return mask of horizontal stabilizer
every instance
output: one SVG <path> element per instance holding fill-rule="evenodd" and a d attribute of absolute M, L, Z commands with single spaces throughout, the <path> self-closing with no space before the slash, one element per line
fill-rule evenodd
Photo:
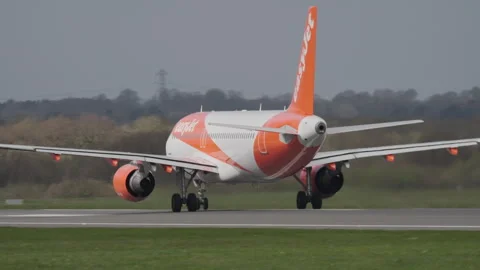
<path fill-rule="evenodd" d="M 220 123 L 209 123 L 209 125 L 222 127 L 226 127 L 239 129 L 248 130 L 260 131 L 277 133 L 284 134 L 298 135 L 297 131 L 293 128 L 289 127 L 276 128 L 264 127 L 253 126 L 243 125 L 230 124 Z"/>
<path fill-rule="evenodd" d="M 390 122 L 371 124 L 357 125 L 341 127 L 336 127 L 328 128 L 327 130 L 327 134 L 336 134 L 352 132 L 368 130 L 384 128 L 391 127 L 406 125 L 422 123 L 425 121 L 421 120 L 409 120 L 407 121 L 402 121 Z"/>

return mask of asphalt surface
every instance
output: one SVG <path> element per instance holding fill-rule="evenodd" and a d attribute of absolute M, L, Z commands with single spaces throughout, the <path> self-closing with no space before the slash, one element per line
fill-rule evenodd
<path fill-rule="evenodd" d="M 233 210 L 210 210 L 206 211 L 173 213 L 168 210 L 136 210 L 84 209 L 80 210 L 58 209 L 50 210 L 0 210 L 0 226 L 27 227 L 194 227 L 257 228 L 293 228 L 316 229 L 373 229 L 396 230 L 480 230 L 480 209 L 383 209 L 379 210 L 361 209 L 283 210 L 245 210 L 241 211 Z"/>

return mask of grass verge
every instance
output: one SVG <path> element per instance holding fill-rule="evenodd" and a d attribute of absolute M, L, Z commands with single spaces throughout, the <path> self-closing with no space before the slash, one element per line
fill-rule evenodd
<path fill-rule="evenodd" d="M 455 190 L 391 191 L 362 188 L 345 187 L 337 195 L 324 201 L 324 208 L 467 208 L 480 207 L 480 200 L 478 199 L 479 189 L 467 189 L 460 191 Z M 106 208 L 113 209 L 117 208 L 134 209 L 169 209 L 171 194 L 178 191 L 173 189 L 157 190 L 146 200 L 136 203 L 125 201 L 118 197 L 104 197 L 61 199 L 39 199 L 25 200 L 24 204 L 17 206 L 1 205 L 0 208 L 46 209 L 57 208 L 73 209 L 78 208 Z M 207 193 L 211 209 L 295 209 L 296 190 L 291 191 L 258 191 L 226 193 L 219 192 Z"/>
<path fill-rule="evenodd" d="M 424 232 L 408 231 L 401 232 L 385 231 L 309 230 L 268 229 L 130 229 L 70 228 L 58 229 L 0 228 L 0 257 L 3 269 L 220 269 L 390 269 L 450 269 L 480 269 L 479 244 L 480 234 L 474 232 L 428 231 Z"/>

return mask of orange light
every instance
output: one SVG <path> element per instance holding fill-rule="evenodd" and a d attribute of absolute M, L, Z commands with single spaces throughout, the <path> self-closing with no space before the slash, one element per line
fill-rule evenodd
<path fill-rule="evenodd" d="M 393 155 L 386 155 L 385 157 L 386 161 L 390 162 L 394 162 L 395 160 L 395 156 Z"/>
<path fill-rule="evenodd" d="M 119 163 L 118 159 L 109 159 L 110 164 L 114 167 L 117 167 Z"/>
<path fill-rule="evenodd" d="M 336 164 L 335 163 L 331 163 L 327 165 L 327 168 L 332 171 L 335 171 L 336 169 Z"/>
<path fill-rule="evenodd" d="M 52 159 L 53 157 L 54 161 L 60 161 L 61 159 L 61 155 L 59 154 L 52 154 Z"/>
<path fill-rule="evenodd" d="M 458 148 L 449 148 L 447 149 L 450 154 L 455 156 L 458 155 Z"/>
<path fill-rule="evenodd" d="M 173 171 L 173 167 L 170 165 L 162 165 L 164 169 L 164 171 L 168 173 L 172 173 Z"/>

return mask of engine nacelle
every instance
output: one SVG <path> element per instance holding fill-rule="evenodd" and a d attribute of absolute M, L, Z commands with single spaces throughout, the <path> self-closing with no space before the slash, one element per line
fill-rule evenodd
<path fill-rule="evenodd" d="M 341 171 L 341 166 L 336 166 L 340 168 L 332 171 L 325 166 L 317 166 L 312 168 L 311 173 L 311 180 L 312 192 L 321 194 L 322 198 L 328 198 L 334 195 L 343 187 L 344 179 L 343 174 Z M 306 171 L 305 169 L 300 172 L 300 180 L 306 188 L 307 182 Z"/>
<path fill-rule="evenodd" d="M 113 180 L 113 186 L 115 191 L 117 195 L 124 199 L 129 201 L 136 202 L 143 200 L 149 196 L 152 192 L 155 186 L 155 179 L 153 175 L 150 171 L 146 173 L 143 168 L 139 167 L 140 165 L 126 164 L 119 168 L 114 175 Z"/>

